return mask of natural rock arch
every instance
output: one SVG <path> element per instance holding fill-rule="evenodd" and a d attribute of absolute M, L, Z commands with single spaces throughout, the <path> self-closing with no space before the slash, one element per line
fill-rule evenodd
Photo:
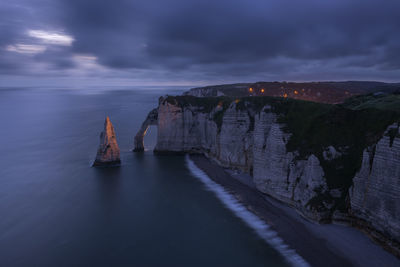
<path fill-rule="evenodd" d="M 156 108 L 149 112 L 149 113 L 147 117 L 143 123 L 140 129 L 136 135 L 134 139 L 134 152 L 143 152 L 144 150 L 144 136 L 146 135 L 148 128 L 152 125 L 157 125 L 158 119 L 158 109 Z"/>

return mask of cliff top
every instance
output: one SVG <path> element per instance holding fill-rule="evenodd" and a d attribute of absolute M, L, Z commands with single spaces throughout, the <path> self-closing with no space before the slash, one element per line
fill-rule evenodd
<path fill-rule="evenodd" d="M 228 96 L 233 97 L 260 96 L 266 96 L 281 97 L 312 101 L 317 102 L 334 104 L 341 103 L 350 97 L 357 95 L 378 92 L 392 92 L 400 89 L 400 83 L 391 83 L 360 81 L 347 81 L 343 82 L 305 82 L 301 83 L 291 82 L 267 82 L 245 83 L 218 85 L 194 88 L 184 93 L 190 95 L 200 97 Z"/>

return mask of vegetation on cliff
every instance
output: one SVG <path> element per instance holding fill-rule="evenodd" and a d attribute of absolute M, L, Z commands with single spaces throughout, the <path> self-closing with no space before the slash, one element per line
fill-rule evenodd
<path fill-rule="evenodd" d="M 188 95 L 165 98 L 169 103 L 183 107 L 194 107 L 201 112 L 208 113 L 220 129 L 222 125 L 223 115 L 227 108 L 234 103 L 236 110 L 249 111 L 250 123 L 249 131 L 254 130 L 254 114 L 260 112 L 267 104 L 272 108 L 265 112 L 272 112 L 278 115 L 278 122 L 282 124 L 282 129 L 291 135 L 287 143 L 287 151 L 295 153 L 297 159 L 305 159 L 312 154 L 317 156 L 324 171 L 329 189 L 339 189 L 342 194 L 334 200 L 329 194 L 319 194 L 317 198 L 310 201 L 309 205 L 316 209 L 325 209 L 321 202 L 326 201 L 334 204 L 331 210 L 346 210 L 346 197 L 348 190 L 352 184 L 352 180 L 356 173 L 361 168 L 363 150 L 377 142 L 383 135 L 388 126 L 400 120 L 400 94 L 393 94 L 375 93 L 350 98 L 342 104 L 335 105 L 277 97 L 244 97 L 238 98 L 225 96 L 221 97 L 196 97 Z M 328 159 L 324 155 L 329 147 L 334 147 L 337 155 Z"/>
<path fill-rule="evenodd" d="M 342 210 L 346 209 L 345 196 L 352 184 L 352 180 L 356 173 L 361 167 L 363 151 L 367 147 L 375 144 L 383 135 L 388 126 L 400 120 L 400 96 L 396 94 L 370 94 L 352 98 L 340 105 L 330 105 L 312 102 L 294 100 L 264 101 L 272 107 L 272 112 L 279 114 L 278 122 L 284 125 L 283 130 L 291 134 L 290 138 L 287 144 L 287 150 L 298 153 L 298 159 L 304 159 L 313 154 L 317 156 L 324 171 L 327 184 L 330 189 L 340 189 L 342 193 L 341 197 L 335 201 L 332 210 L 338 209 Z M 334 147 L 337 151 L 338 156 L 330 159 L 325 159 L 324 154 L 330 146 Z M 321 197 L 329 202 L 330 195 L 319 195 L 317 200 L 311 202 L 317 209 L 321 207 Z M 254 101 L 257 110 L 262 104 L 262 98 Z"/>
<path fill-rule="evenodd" d="M 167 96 L 166 101 L 171 104 L 176 105 L 182 108 L 192 106 L 190 107 L 195 107 L 201 112 L 210 114 L 217 125 L 220 131 L 222 124 L 222 120 L 224 113 L 229 106 L 235 99 L 235 98 L 223 96 L 219 97 L 196 97 L 188 95 L 184 95 L 182 96 Z"/>
<path fill-rule="evenodd" d="M 302 100 L 314 101 L 322 103 L 328 103 L 332 104 L 341 103 L 346 99 L 352 96 L 376 92 L 392 92 L 400 89 L 400 84 L 392 83 L 361 81 L 348 81 L 344 82 L 305 82 L 301 83 L 293 82 L 261 82 L 251 83 L 229 84 L 194 88 L 186 92 L 185 95 L 189 95 L 207 97 L 214 97 L 222 95 L 232 97 L 261 96 L 280 97 L 284 97 Z"/>

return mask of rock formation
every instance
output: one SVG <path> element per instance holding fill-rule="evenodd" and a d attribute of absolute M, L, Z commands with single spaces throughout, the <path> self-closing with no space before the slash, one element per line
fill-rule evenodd
<path fill-rule="evenodd" d="M 267 194 L 296 208 L 308 217 L 318 221 L 322 221 L 326 219 L 328 211 L 322 212 L 318 212 L 308 203 L 320 194 L 326 193 L 328 187 L 324 177 L 324 172 L 317 157 L 313 153 L 304 159 L 296 159 L 296 153 L 287 151 L 286 145 L 290 135 L 282 130 L 283 126 L 277 123 L 277 115 L 270 112 L 270 107 L 264 107 L 263 111 L 255 117 L 254 144 L 253 179 L 257 188 L 262 192 Z"/>
<path fill-rule="evenodd" d="M 142 150 L 145 131 L 150 123 L 158 125 L 158 138 L 154 153 L 201 153 L 212 159 L 222 166 L 250 173 L 258 190 L 295 208 L 306 217 L 321 222 L 339 221 L 361 228 L 396 254 L 400 255 L 400 139 L 398 117 L 392 117 L 391 113 L 352 110 L 310 102 L 284 101 L 273 99 L 269 103 L 259 102 L 266 100 L 261 98 L 248 98 L 242 101 L 223 97 L 198 98 L 191 96 L 161 97 L 158 108 L 150 113 L 135 139 L 136 149 Z M 297 122 L 292 118 L 303 119 L 298 113 L 304 113 L 306 117 L 303 122 Z M 302 137 L 303 127 L 309 127 L 309 132 Z M 322 109 L 321 117 L 316 116 L 318 109 Z"/>
<path fill-rule="evenodd" d="M 115 166 L 120 164 L 120 151 L 117 143 L 115 131 L 113 126 L 108 116 L 105 118 L 104 129 L 100 135 L 100 144 L 97 153 L 96 158 L 92 166 Z"/>
<path fill-rule="evenodd" d="M 143 142 L 144 136 L 145 136 L 150 125 L 156 125 L 157 123 L 158 111 L 157 109 L 153 109 L 148 115 L 146 119 L 142 124 L 140 129 L 136 135 L 134 139 L 134 152 L 140 152 L 144 151 L 144 140 Z"/>
<path fill-rule="evenodd" d="M 400 131 L 398 123 L 390 126 L 378 143 L 364 150 L 362 164 L 360 170 L 353 179 L 353 185 L 350 190 L 349 195 L 351 208 L 350 212 L 354 219 L 353 223 L 369 232 L 376 240 L 381 241 L 385 235 L 390 235 L 395 240 L 400 240 Z M 389 131 L 394 131 L 395 134 L 392 139 L 388 134 Z M 400 245 L 395 248 L 391 248 L 400 251 Z"/>

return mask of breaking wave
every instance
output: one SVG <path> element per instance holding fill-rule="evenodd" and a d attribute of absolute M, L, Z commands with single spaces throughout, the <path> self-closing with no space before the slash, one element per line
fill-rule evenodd
<path fill-rule="evenodd" d="M 305 260 L 292 249 L 290 249 L 278 235 L 275 231 L 271 230 L 270 226 L 267 224 L 254 214 L 245 208 L 236 198 L 226 191 L 223 187 L 212 180 L 200 169 L 199 169 L 187 154 L 186 159 L 186 164 L 191 173 L 205 185 L 207 189 L 215 193 L 215 194 L 224 205 L 234 212 L 234 214 L 245 222 L 250 227 L 267 243 L 274 248 L 293 266 L 310 266 Z"/>

